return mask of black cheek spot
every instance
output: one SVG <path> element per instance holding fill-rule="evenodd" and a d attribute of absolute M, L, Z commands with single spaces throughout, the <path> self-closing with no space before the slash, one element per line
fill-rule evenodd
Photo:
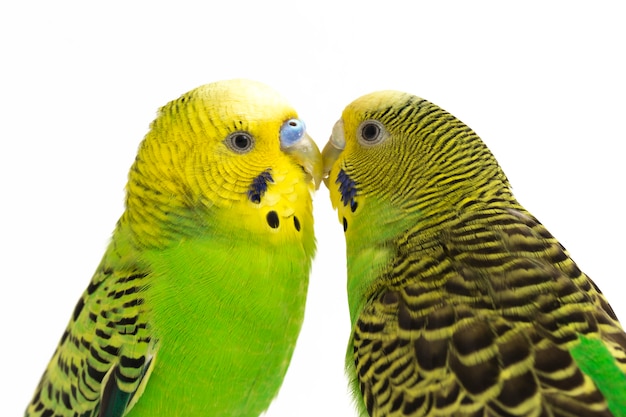
<path fill-rule="evenodd" d="M 267 222 L 271 228 L 277 228 L 279 225 L 279 219 L 278 215 L 275 211 L 271 211 L 267 214 L 266 218 Z"/>
<path fill-rule="evenodd" d="M 294 217 L 294 225 L 296 230 L 299 231 L 301 230 L 301 226 L 299 220 L 295 215 Z"/>
<path fill-rule="evenodd" d="M 356 201 L 352 201 L 350 205 L 351 211 L 354 212 L 355 212 L 358 206 L 358 203 Z"/>
<path fill-rule="evenodd" d="M 345 233 L 348 227 L 348 224 L 346 219 L 344 216 L 343 221 L 343 229 Z"/>

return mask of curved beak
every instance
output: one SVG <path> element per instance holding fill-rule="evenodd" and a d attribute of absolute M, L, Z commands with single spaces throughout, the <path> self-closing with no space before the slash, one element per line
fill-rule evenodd
<path fill-rule="evenodd" d="M 308 175 L 308 179 L 313 181 L 315 185 L 315 190 L 319 189 L 320 184 L 322 180 L 323 167 L 322 162 L 322 156 L 317 146 L 310 136 L 305 131 L 300 138 L 294 142 L 288 141 L 281 141 L 281 149 L 286 153 L 292 156 L 304 170 Z"/>
<path fill-rule="evenodd" d="M 329 140 L 325 146 L 322 153 L 323 167 L 323 180 L 327 187 L 328 187 L 329 174 L 334 164 L 345 147 L 345 139 L 343 122 L 341 119 L 335 123 Z"/>

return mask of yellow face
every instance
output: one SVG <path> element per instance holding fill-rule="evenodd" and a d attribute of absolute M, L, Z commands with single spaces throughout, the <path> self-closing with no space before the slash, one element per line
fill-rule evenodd
<path fill-rule="evenodd" d="M 406 94 L 393 91 L 383 91 L 366 95 L 349 104 L 344 111 L 340 120 L 335 124 L 329 141 L 323 150 L 324 180 L 330 192 L 331 200 L 338 213 L 339 219 L 347 233 L 351 233 L 349 225 L 360 216 L 370 217 L 377 214 L 375 210 L 390 210 L 391 204 L 384 206 L 377 203 L 385 201 L 390 204 L 394 199 L 385 195 L 392 195 L 398 187 L 399 179 L 403 177 L 398 172 L 403 166 L 398 150 L 398 135 L 393 130 L 393 120 L 384 116 L 395 114 L 396 109 L 392 106 L 406 99 Z M 394 109 L 392 113 L 385 109 Z"/>
<path fill-rule="evenodd" d="M 129 202 L 134 196 L 142 200 L 151 200 L 169 207 L 181 206 L 196 212 L 200 217 L 210 211 L 208 222 L 215 224 L 226 224 L 251 233 L 288 234 L 297 235 L 305 222 L 311 222 L 311 193 L 321 176 L 321 155 L 295 112 L 282 96 L 263 84 L 245 80 L 232 80 L 202 86 L 182 96 L 163 107 L 141 147 L 129 180 Z"/>
<path fill-rule="evenodd" d="M 388 236 L 395 236 L 415 226 L 424 231 L 452 217 L 469 202 L 510 195 L 508 182 L 494 157 L 476 133 L 461 121 L 437 105 L 419 97 L 398 91 L 379 91 L 360 97 L 346 107 L 323 152 L 324 171 L 333 204 L 337 210 L 348 240 L 353 236 L 355 243 L 362 244 L 369 236 L 380 241 L 380 234 L 373 234 L 372 219 L 376 219 L 375 227 Z"/>

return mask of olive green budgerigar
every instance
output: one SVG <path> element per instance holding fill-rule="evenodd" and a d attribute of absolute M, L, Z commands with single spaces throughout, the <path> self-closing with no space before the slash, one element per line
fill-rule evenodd
<path fill-rule="evenodd" d="M 606 298 L 544 226 L 515 200 L 506 177 L 493 155 L 472 129 L 430 101 L 402 92 L 381 90 L 364 96 L 347 105 L 322 154 L 327 185 L 345 235 L 347 254 L 347 286 L 352 332 L 347 354 L 347 368 L 361 416 L 626 416 L 626 336 Z"/>
<path fill-rule="evenodd" d="M 29 416 L 167 417 L 172 416 L 257 416 L 266 409 L 278 391 L 289 364 L 302 323 L 310 269 L 316 246 L 313 229 L 312 196 L 315 185 L 321 180 L 322 162 L 320 153 L 295 111 L 280 94 L 263 84 L 247 80 L 228 80 L 200 86 L 161 108 L 142 143 L 129 173 L 124 210 L 101 262 L 71 316 L 70 321 L 24 415 Z"/>

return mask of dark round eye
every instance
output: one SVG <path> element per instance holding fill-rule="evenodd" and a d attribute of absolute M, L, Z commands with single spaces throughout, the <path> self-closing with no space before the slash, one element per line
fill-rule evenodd
<path fill-rule="evenodd" d="M 362 122 L 358 130 L 358 138 L 360 142 L 364 145 L 374 145 L 383 141 L 388 135 L 383 125 L 379 122 L 375 120 L 367 120 Z"/>
<path fill-rule="evenodd" d="M 226 142 L 227 146 L 232 150 L 238 153 L 246 153 L 250 151 L 254 146 L 254 139 L 249 133 L 245 132 L 235 132 L 227 137 Z"/>
<path fill-rule="evenodd" d="M 362 131 L 362 136 L 364 140 L 371 142 L 371 141 L 375 141 L 380 133 L 380 127 L 377 125 L 372 123 L 368 123 L 363 126 Z"/>

